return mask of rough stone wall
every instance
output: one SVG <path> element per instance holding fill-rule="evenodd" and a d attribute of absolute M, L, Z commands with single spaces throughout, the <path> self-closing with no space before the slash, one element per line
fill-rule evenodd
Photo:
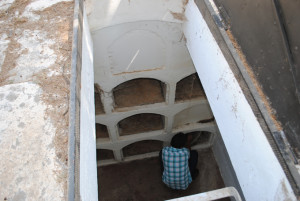
<path fill-rule="evenodd" d="M 0 200 L 66 200 L 68 149 L 68 125 L 69 85 L 71 58 L 73 11 L 74 2 L 69 0 L 55 0 L 51 1 L 37 0 L 1 0 L 0 5 L 0 159 Z"/>

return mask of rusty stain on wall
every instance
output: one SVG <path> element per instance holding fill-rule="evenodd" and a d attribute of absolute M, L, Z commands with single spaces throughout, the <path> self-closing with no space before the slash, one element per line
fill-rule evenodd
<path fill-rule="evenodd" d="M 183 13 L 174 12 L 170 11 L 170 12 L 174 18 L 181 21 L 185 21 L 186 19 L 185 14 Z"/>
<path fill-rule="evenodd" d="M 181 21 L 186 21 L 185 12 L 185 8 L 189 0 L 182 0 L 182 11 L 180 12 L 176 12 L 170 11 L 171 15 L 172 13 L 173 18 Z"/>
<path fill-rule="evenodd" d="M 123 72 L 115 74 L 112 74 L 116 76 L 126 74 L 138 73 L 142 72 L 146 72 L 151 71 L 160 70 L 164 69 L 164 66 L 160 67 L 159 67 L 151 69 L 139 70 L 127 72 Z"/>

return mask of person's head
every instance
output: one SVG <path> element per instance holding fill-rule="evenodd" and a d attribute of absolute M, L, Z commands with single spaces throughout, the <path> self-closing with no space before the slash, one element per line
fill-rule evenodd
<path fill-rule="evenodd" d="M 187 135 L 186 135 L 182 133 L 177 133 L 179 134 L 174 135 L 171 141 L 171 146 L 175 148 L 182 148 L 186 145 L 187 139 Z"/>

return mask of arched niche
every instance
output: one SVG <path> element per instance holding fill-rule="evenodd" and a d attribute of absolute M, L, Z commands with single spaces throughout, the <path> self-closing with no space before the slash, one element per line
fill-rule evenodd
<path fill-rule="evenodd" d="M 176 88 L 175 101 L 181 101 L 188 100 L 200 97 L 205 97 L 205 93 L 203 89 L 202 85 L 198 76 L 197 73 L 195 73 L 191 75 L 184 78 L 177 83 Z"/>
<path fill-rule="evenodd" d="M 96 115 L 100 114 L 104 114 L 105 112 L 104 113 L 104 108 L 102 103 L 101 98 L 100 88 L 98 84 L 94 84 L 94 95 L 95 109 L 95 113 Z"/>
<path fill-rule="evenodd" d="M 154 152 L 159 152 L 163 147 L 163 143 L 162 141 L 154 140 L 142 140 L 144 141 L 139 141 L 128 145 L 122 149 L 124 157 L 133 156 L 133 155 L 137 155 Z"/>
<path fill-rule="evenodd" d="M 212 138 L 213 135 L 214 134 L 208 131 L 193 131 L 195 132 L 185 133 L 188 134 L 192 136 L 191 145 L 192 146 L 207 144 L 209 143 L 211 138 Z"/>
<path fill-rule="evenodd" d="M 178 127 L 194 123 L 208 123 L 214 121 L 213 113 L 212 112 L 208 104 L 201 104 L 186 109 L 176 114 L 174 118 L 173 128 L 178 128 Z"/>
<path fill-rule="evenodd" d="M 109 138 L 109 134 L 108 131 L 107 126 L 106 126 L 102 124 L 96 123 L 96 136 L 97 140 L 99 138 Z"/>
<path fill-rule="evenodd" d="M 114 159 L 114 155 L 112 150 L 104 149 L 97 149 L 97 161 L 101 160 Z"/>
<path fill-rule="evenodd" d="M 140 78 L 136 79 L 130 80 L 119 85 L 113 89 L 113 93 L 115 105 L 116 108 L 129 107 L 143 105 L 151 104 L 155 103 L 164 102 L 165 100 L 166 85 L 162 82 L 158 80 L 154 79 L 146 78 Z"/>
<path fill-rule="evenodd" d="M 145 113 L 140 113 L 142 114 L 137 114 L 126 118 L 120 121 L 118 124 L 120 136 L 148 132 L 158 130 L 162 130 L 164 127 L 164 116 L 160 115 L 161 114 Z"/>

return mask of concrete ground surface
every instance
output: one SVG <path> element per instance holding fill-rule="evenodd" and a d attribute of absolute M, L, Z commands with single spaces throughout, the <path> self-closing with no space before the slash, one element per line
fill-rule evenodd
<path fill-rule="evenodd" d="M 199 151 L 199 159 L 198 164 L 199 174 L 195 181 L 191 183 L 187 190 L 183 191 L 178 191 L 170 189 L 162 182 L 161 177 L 160 166 L 158 157 L 113 165 L 98 168 L 98 193 L 99 201 L 157 201 L 164 200 L 186 196 L 208 191 L 216 189 L 223 188 L 224 184 L 212 151 L 213 150 L 207 149 Z M 222 200 L 230 200 L 228 197 Z"/>

